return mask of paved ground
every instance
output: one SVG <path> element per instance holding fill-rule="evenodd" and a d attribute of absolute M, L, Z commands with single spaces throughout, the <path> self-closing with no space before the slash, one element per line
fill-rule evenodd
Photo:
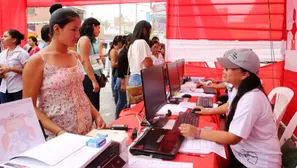
<path fill-rule="evenodd" d="M 106 124 L 110 124 L 115 118 L 115 106 L 112 94 L 111 87 L 111 78 L 107 78 L 109 79 L 109 82 L 107 83 L 105 88 L 101 88 L 100 97 L 100 113 L 106 123 Z M 103 72 L 106 74 L 106 71 Z"/>

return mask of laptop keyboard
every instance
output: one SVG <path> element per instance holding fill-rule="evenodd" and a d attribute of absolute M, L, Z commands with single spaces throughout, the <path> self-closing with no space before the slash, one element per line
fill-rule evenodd
<path fill-rule="evenodd" d="M 174 130 L 178 129 L 178 127 L 182 124 L 190 124 L 196 126 L 198 126 L 198 116 L 200 116 L 196 113 L 184 112 L 186 113 L 180 113 L 175 122 L 173 129 Z"/>
<path fill-rule="evenodd" d="M 196 105 L 197 103 L 197 106 L 203 106 L 205 108 L 212 108 L 213 106 L 212 97 L 205 97 L 201 96 L 203 97 L 198 97 L 197 101 Z"/>

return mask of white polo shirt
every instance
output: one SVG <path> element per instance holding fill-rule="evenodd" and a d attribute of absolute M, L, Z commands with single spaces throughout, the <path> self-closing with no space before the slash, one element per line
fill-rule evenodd
<path fill-rule="evenodd" d="M 129 48 L 128 53 L 128 58 L 130 69 L 131 74 L 140 74 L 141 69 L 143 69 L 145 68 L 143 64 L 144 59 L 147 57 L 151 58 L 152 54 L 151 50 L 149 46 L 145 40 L 141 39 L 134 41 Z"/>
<path fill-rule="evenodd" d="M 7 49 L 0 53 L 0 65 L 3 65 L 8 67 L 19 68 L 23 69 L 24 67 L 24 65 L 29 57 L 29 55 L 27 51 L 23 49 L 19 46 L 17 46 L 14 51 L 7 55 L 8 49 Z M 6 93 L 6 90 L 9 93 L 14 93 L 22 90 L 23 86 L 22 79 L 22 74 L 17 73 L 13 72 L 9 72 L 6 74 L 6 78 L 3 78 L 0 87 L 0 92 L 5 93 Z"/>
<path fill-rule="evenodd" d="M 238 144 L 230 146 L 236 158 L 243 164 L 247 167 L 256 168 L 281 168 L 281 155 L 279 139 L 278 140 L 276 125 L 274 121 L 273 113 L 269 102 L 265 94 L 261 90 L 255 89 L 242 96 L 238 103 L 236 111 L 232 121 L 228 131 L 242 138 L 242 139 Z"/>

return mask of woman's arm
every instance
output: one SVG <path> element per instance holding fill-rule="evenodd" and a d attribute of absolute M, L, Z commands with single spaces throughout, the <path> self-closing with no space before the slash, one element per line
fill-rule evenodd
<path fill-rule="evenodd" d="M 210 130 L 201 129 L 189 124 L 181 124 L 179 128 L 180 131 L 183 136 L 188 137 L 195 137 L 201 139 L 207 140 L 215 142 L 222 144 L 225 144 L 234 145 L 240 142 L 242 138 L 232 133 L 226 131 Z M 198 137 L 197 135 L 198 132 Z"/>
<path fill-rule="evenodd" d="M 151 58 L 149 57 L 145 57 L 144 62 L 143 60 L 143 64 L 145 68 L 149 68 L 149 67 L 153 66 L 153 63 Z"/>
<path fill-rule="evenodd" d="M 23 98 L 32 98 L 33 104 L 34 107 L 38 118 L 41 122 L 44 128 L 49 131 L 53 133 L 55 135 L 60 134 L 64 131 L 47 117 L 44 113 L 39 110 L 36 105 L 37 99 L 42 82 L 43 74 L 43 68 L 44 64 L 42 59 L 40 55 L 36 55 L 32 57 L 31 57 L 27 63 L 24 69 L 23 74 Z"/>
<path fill-rule="evenodd" d="M 196 106 L 195 109 L 199 109 L 202 111 L 197 112 L 198 114 L 209 115 L 221 114 L 225 114 L 228 110 L 229 106 L 229 103 L 228 102 L 216 108 L 208 109 L 208 110 L 204 108 L 201 106 Z"/>
<path fill-rule="evenodd" d="M 4 66 L 1 66 L 0 70 L 2 75 L 3 74 L 10 72 L 13 72 L 21 74 L 23 73 L 23 68 L 16 68 Z"/>
<path fill-rule="evenodd" d="M 89 38 L 87 37 L 81 37 L 81 39 L 79 41 L 80 55 L 80 59 L 88 76 L 92 82 L 93 86 L 93 92 L 98 92 L 100 88 L 99 89 L 99 85 L 95 77 L 95 75 L 89 59 L 90 51 L 91 47 Z"/>
<path fill-rule="evenodd" d="M 97 110 L 93 105 L 90 100 L 89 101 L 91 108 L 91 113 L 93 121 L 95 121 L 96 125 L 97 130 L 98 129 L 101 129 L 106 127 L 106 124 L 100 114 Z"/>
<path fill-rule="evenodd" d="M 113 68 L 116 67 L 118 67 L 118 54 L 116 50 L 117 49 L 112 49 L 110 52 L 110 56 L 111 64 Z"/>
<path fill-rule="evenodd" d="M 203 85 L 203 87 L 207 87 L 217 89 L 226 89 L 226 87 L 225 83 L 221 83 L 217 84 L 213 84 L 207 85 Z"/>

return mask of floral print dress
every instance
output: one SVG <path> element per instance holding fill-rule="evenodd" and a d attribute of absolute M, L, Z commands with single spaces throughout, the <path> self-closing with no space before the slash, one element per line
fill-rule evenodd
<path fill-rule="evenodd" d="M 84 74 L 82 71 L 82 65 L 78 59 L 76 66 L 68 68 L 58 67 L 54 65 L 47 64 L 43 56 L 41 56 L 44 62 L 43 78 L 38 99 L 38 103 L 37 107 L 52 121 L 60 127 L 67 132 L 71 133 L 84 135 L 89 132 L 92 128 L 92 123 L 91 108 L 89 100 L 84 91 L 82 82 L 84 78 Z M 48 140 L 56 136 L 50 132 L 45 130 L 46 134 L 49 135 Z"/>

